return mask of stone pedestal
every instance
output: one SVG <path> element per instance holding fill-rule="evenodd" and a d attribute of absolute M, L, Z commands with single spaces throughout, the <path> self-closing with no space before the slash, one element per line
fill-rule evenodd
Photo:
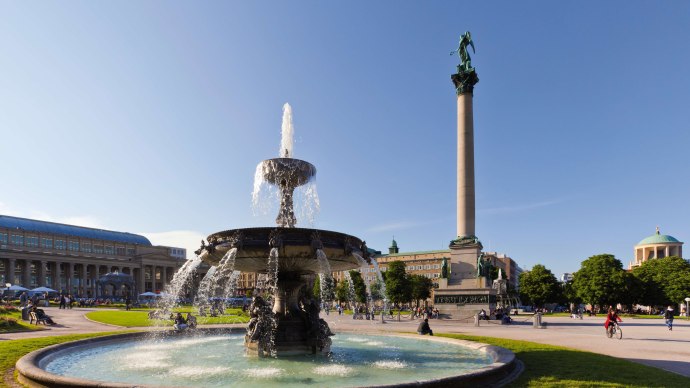
<path fill-rule="evenodd" d="M 434 293 L 434 305 L 444 317 L 452 319 L 468 319 L 483 309 L 488 313 L 496 307 L 496 293 L 486 278 L 477 276 L 477 260 L 481 253 L 482 246 L 480 242 L 476 239 L 461 239 L 455 240 L 450 244 L 451 256 L 449 264 L 449 279 L 439 279 L 439 286 Z"/>

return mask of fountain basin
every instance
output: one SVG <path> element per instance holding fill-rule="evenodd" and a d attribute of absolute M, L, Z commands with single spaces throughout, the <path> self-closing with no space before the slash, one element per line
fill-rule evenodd
<path fill-rule="evenodd" d="M 199 256 L 202 260 L 210 265 L 217 265 L 226 253 L 233 247 L 238 247 L 234 269 L 242 272 L 267 273 L 267 259 L 273 247 L 278 248 L 279 266 L 279 273 L 285 272 L 301 274 L 312 274 L 321 272 L 316 255 L 316 249 L 322 249 L 328 258 L 332 272 L 341 271 L 357 268 L 362 265 L 354 254 L 367 258 L 368 253 L 364 244 L 359 238 L 339 232 L 302 228 L 270 227 L 233 229 L 215 233 L 208 236 L 207 241 L 212 244 L 207 248 L 201 250 Z"/>
<path fill-rule="evenodd" d="M 203 336 L 174 333 L 160 341 L 147 341 L 151 333 L 133 333 L 91 339 L 56 345 L 33 352 L 19 360 L 17 365 L 20 381 L 30 386 L 72 387 L 77 386 L 120 387 L 188 386 L 192 387 L 253 386 L 290 388 L 307 385 L 337 387 L 368 386 L 417 386 L 500 385 L 508 383 L 519 374 L 520 365 L 512 352 L 494 346 L 445 338 L 402 335 L 341 334 L 333 344 L 333 354 L 329 358 L 309 356 L 264 359 L 245 355 L 242 336 L 225 330 L 200 330 Z"/>

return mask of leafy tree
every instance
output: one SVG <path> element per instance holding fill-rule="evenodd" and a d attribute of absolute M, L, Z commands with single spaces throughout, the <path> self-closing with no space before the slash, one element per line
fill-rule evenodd
<path fill-rule="evenodd" d="M 342 281 L 338 282 L 335 288 L 335 296 L 336 300 L 340 303 L 349 301 L 350 297 L 349 283 L 347 280 L 343 279 Z"/>
<path fill-rule="evenodd" d="M 412 300 L 416 300 L 416 305 L 419 306 L 419 300 L 425 300 L 431 296 L 431 291 L 433 287 L 433 283 L 431 279 L 417 274 L 414 274 L 409 276 L 412 288 Z"/>
<path fill-rule="evenodd" d="M 314 284 L 312 288 L 312 294 L 317 300 L 321 300 L 321 297 L 320 276 L 317 275 L 315 278 Z"/>
<path fill-rule="evenodd" d="M 383 285 L 384 285 L 381 281 L 377 279 L 377 280 L 373 282 L 370 284 L 370 288 L 371 298 L 374 300 L 380 300 L 384 298 L 383 291 Z"/>
<path fill-rule="evenodd" d="M 412 290 L 409 278 L 406 273 L 405 268 L 405 264 L 401 261 L 393 261 L 388 264 L 385 281 L 388 299 L 395 304 L 400 304 L 408 302 L 412 299 Z"/>
<path fill-rule="evenodd" d="M 633 275 L 640 280 L 643 285 L 642 295 L 639 302 L 646 305 L 655 306 L 681 303 L 690 293 L 690 263 L 680 257 L 672 256 L 671 257 L 649 260 L 633 270 Z"/>
<path fill-rule="evenodd" d="M 625 272 L 623 269 L 622 263 L 610 254 L 601 254 L 593 256 L 582 262 L 581 267 L 574 275 L 573 283 L 577 296 L 581 298 L 583 302 L 602 307 L 606 305 L 614 305 L 623 301 L 626 290 Z"/>
<path fill-rule="evenodd" d="M 563 291 L 563 296 L 566 303 L 571 303 L 577 305 L 582 304 L 582 299 L 578 296 L 575 289 L 573 285 L 573 281 L 571 280 L 566 282 L 562 285 Z"/>
<path fill-rule="evenodd" d="M 558 281 L 551 271 L 541 264 L 536 264 L 530 271 L 526 271 L 520 274 L 519 278 L 520 290 L 520 296 L 523 302 L 527 302 L 537 306 L 541 307 L 546 303 L 555 301 L 558 297 L 560 292 L 560 287 Z"/>
<path fill-rule="evenodd" d="M 354 286 L 355 296 L 356 301 L 360 303 L 367 303 L 367 297 L 366 286 L 360 272 L 353 270 L 349 271 L 351 280 L 352 280 Z"/>

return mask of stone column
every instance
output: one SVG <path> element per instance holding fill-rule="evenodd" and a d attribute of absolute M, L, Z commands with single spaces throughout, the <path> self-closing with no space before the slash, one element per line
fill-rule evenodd
<path fill-rule="evenodd" d="M 473 115 L 473 95 L 472 91 L 457 93 L 457 237 L 471 236 L 475 236 L 475 189 L 474 156 Z"/>
<path fill-rule="evenodd" d="M 27 288 L 31 288 L 31 283 L 30 278 L 31 272 L 31 268 L 32 261 L 30 260 L 24 260 L 24 262 L 22 268 L 22 279 L 23 283 L 22 285 Z"/>
<path fill-rule="evenodd" d="M 134 279 L 137 281 L 138 286 L 137 293 L 140 294 L 145 292 L 145 266 L 142 266 L 139 268 L 133 271 L 139 275 Z"/>
<path fill-rule="evenodd" d="M 87 283 L 87 264 L 82 264 L 81 273 L 81 279 L 80 284 L 81 282 L 81 287 L 80 292 L 82 297 L 86 297 L 88 293 L 87 292 L 88 288 Z"/>
<path fill-rule="evenodd" d="M 37 283 L 39 288 L 40 287 L 45 287 L 46 285 L 46 272 L 45 270 L 46 266 L 46 262 L 44 261 L 39 261 L 39 267 L 37 273 L 38 279 Z"/>
<path fill-rule="evenodd" d="M 161 276 L 162 284 L 161 288 L 164 289 L 168 283 L 167 272 L 167 267 L 163 266 L 162 268 L 162 272 Z"/>
<path fill-rule="evenodd" d="M 158 289 L 157 285 L 157 281 L 156 277 L 157 273 L 157 266 L 153 265 L 151 266 L 152 270 L 152 292 L 156 292 L 157 288 Z"/>
<path fill-rule="evenodd" d="M 73 294 L 73 281 L 74 267 L 74 263 L 70 262 L 68 262 L 66 266 L 66 286 L 68 294 Z"/>
<path fill-rule="evenodd" d="M 12 283 L 12 285 L 16 284 L 15 277 L 15 275 L 16 259 L 12 258 L 9 258 L 8 260 L 6 274 L 6 280 L 7 282 Z"/>

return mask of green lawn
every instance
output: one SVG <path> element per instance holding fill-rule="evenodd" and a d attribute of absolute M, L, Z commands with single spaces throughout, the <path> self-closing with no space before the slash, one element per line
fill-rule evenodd
<path fill-rule="evenodd" d="M 87 318 L 98 322 L 127 327 L 165 326 L 172 326 L 172 321 L 168 319 L 162 320 L 148 320 L 148 309 L 134 309 L 129 311 L 123 310 L 93 311 L 86 314 Z M 197 321 L 199 325 L 208 324 L 221 324 L 244 323 L 249 322 L 249 317 L 239 309 L 226 309 L 226 315 L 215 317 L 201 317 L 197 316 Z M 191 307 L 175 309 L 174 311 L 185 313 L 191 311 Z"/>
<path fill-rule="evenodd" d="M 88 338 L 109 335 L 114 333 L 92 333 L 86 334 L 63 336 L 56 336 L 32 339 L 21 339 L 4 341 L 0 342 L 0 371 L 3 377 L 0 380 L 0 387 L 8 387 L 17 384 L 9 384 L 15 382 L 15 376 L 13 372 L 15 364 L 19 358 L 35 350 L 56 344 L 71 341 Z M 121 331 L 116 334 L 121 334 Z"/>
<path fill-rule="evenodd" d="M 35 325 L 21 319 L 21 312 L 5 312 L 0 315 L 0 333 L 20 332 L 25 331 L 40 330 L 44 330 L 45 326 L 43 325 Z"/>
<path fill-rule="evenodd" d="M 515 387 L 684 387 L 690 387 L 690 379 L 682 376 L 655 368 L 608 356 L 561 347 L 530 342 L 486 337 L 471 336 L 458 334 L 438 334 L 447 337 L 480 342 L 498 346 L 511 350 L 525 365 L 525 369 L 521 376 L 510 386 Z"/>

